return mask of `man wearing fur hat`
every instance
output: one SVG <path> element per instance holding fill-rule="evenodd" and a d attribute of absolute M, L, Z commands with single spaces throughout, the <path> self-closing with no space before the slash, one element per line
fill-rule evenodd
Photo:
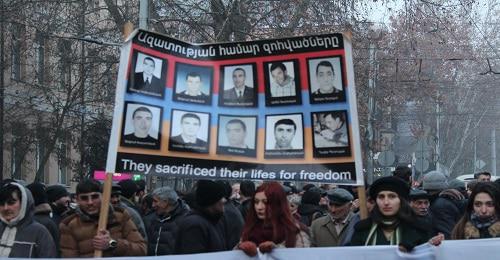
<path fill-rule="evenodd" d="M 322 247 L 343 246 L 350 242 L 354 230 L 354 226 L 360 219 L 358 215 L 354 214 L 351 210 L 353 195 L 345 189 L 339 188 L 326 192 L 329 202 L 329 214 L 313 221 L 311 227 L 311 242 L 312 246 Z"/>
<path fill-rule="evenodd" d="M 176 241 L 176 254 L 191 254 L 213 252 L 226 250 L 226 244 L 225 231 L 220 226 L 220 222 L 224 212 L 225 192 L 223 186 L 216 182 L 207 180 L 198 181 L 195 193 L 195 203 L 194 208 L 179 224 L 179 228 Z"/>
<path fill-rule="evenodd" d="M 57 256 L 57 253 L 54 241 L 48 230 L 42 225 L 33 219 L 34 209 L 34 201 L 30 191 L 18 183 L 12 182 L 3 185 L 0 190 L 0 258 L 10 257 L 13 258 L 52 258 Z"/>
<path fill-rule="evenodd" d="M 447 178 L 442 172 L 436 171 L 431 171 L 423 176 L 423 189 L 429 193 L 430 197 L 430 210 L 433 216 L 433 234 L 443 233 L 446 239 L 451 239 L 451 231 L 459 219 L 463 214 L 465 210 L 465 206 L 467 202 L 463 194 L 462 194 L 457 190 L 453 189 L 449 189 Z"/>

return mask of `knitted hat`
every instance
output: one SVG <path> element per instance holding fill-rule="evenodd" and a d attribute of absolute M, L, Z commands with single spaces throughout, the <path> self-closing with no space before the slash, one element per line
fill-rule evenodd
<path fill-rule="evenodd" d="M 61 198 L 70 195 L 64 186 L 58 185 L 54 185 L 47 187 L 46 192 L 48 200 L 50 203 L 56 201 Z"/>
<path fill-rule="evenodd" d="M 354 198 L 352 194 L 348 191 L 342 188 L 335 188 L 337 189 L 329 190 L 327 193 L 328 198 L 330 202 L 330 203 L 342 205 L 353 200 Z"/>
<path fill-rule="evenodd" d="M 113 184 L 112 187 L 111 194 L 116 194 L 121 195 L 122 190 L 121 186 L 117 184 Z"/>
<path fill-rule="evenodd" d="M 48 202 L 45 185 L 44 185 L 41 183 L 33 183 L 26 186 L 31 192 L 33 196 L 35 206 L 37 206 L 41 204 L 46 203 Z"/>
<path fill-rule="evenodd" d="M 446 176 L 442 173 L 438 171 L 432 171 L 424 175 L 423 180 L 423 189 L 426 190 L 443 190 L 448 188 L 448 184 Z"/>
<path fill-rule="evenodd" d="M 196 190 L 195 192 L 196 204 L 201 207 L 205 207 L 210 206 L 214 204 L 224 197 L 225 193 L 225 188 L 220 184 L 216 182 L 209 180 L 199 180 L 197 184 Z"/>
<path fill-rule="evenodd" d="M 302 196 L 301 202 L 302 204 L 306 204 L 319 205 L 319 203 L 321 199 L 321 192 L 319 189 L 315 188 L 311 188 L 305 192 Z"/>
<path fill-rule="evenodd" d="M 409 192 L 409 186 L 406 182 L 401 179 L 397 177 L 390 176 L 388 177 L 384 177 L 380 178 L 373 182 L 373 183 L 370 187 L 370 191 L 369 193 L 371 198 L 375 201 L 379 192 L 384 191 L 391 191 L 397 193 L 399 197 L 408 200 Z"/>
<path fill-rule="evenodd" d="M 136 183 L 132 180 L 130 179 L 126 179 L 128 180 L 123 180 L 119 182 L 118 183 L 118 184 L 121 188 L 122 195 L 126 198 L 129 199 L 134 196 L 138 189 L 138 187 Z"/>
<path fill-rule="evenodd" d="M 425 190 L 417 189 L 411 189 L 410 192 L 409 196 L 410 200 L 414 200 L 425 199 L 429 199 L 430 196 L 429 195 Z"/>

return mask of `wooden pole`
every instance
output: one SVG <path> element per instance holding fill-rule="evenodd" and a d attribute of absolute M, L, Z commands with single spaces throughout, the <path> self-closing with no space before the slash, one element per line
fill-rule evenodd
<path fill-rule="evenodd" d="M 102 197 L 101 202 L 101 207 L 100 211 L 99 218 L 97 233 L 101 230 L 105 230 L 107 226 L 107 222 L 109 213 L 110 198 L 111 194 L 113 173 L 106 172 L 106 178 L 104 184 Z M 123 38 L 125 39 L 132 33 L 133 29 L 133 24 L 129 21 L 124 24 L 123 30 Z M 94 257 L 102 257 L 102 250 L 94 250 Z"/>
<path fill-rule="evenodd" d="M 106 178 L 104 183 L 103 192 L 101 200 L 101 208 L 99 214 L 99 219 L 97 232 L 98 234 L 100 230 L 106 230 L 107 223 L 109 212 L 110 198 L 112 185 L 112 181 L 113 173 L 106 173 Z M 102 257 L 102 251 L 100 250 L 95 250 L 94 253 L 94 257 Z"/>
<path fill-rule="evenodd" d="M 368 216 L 367 204 L 366 191 L 364 185 L 360 186 L 356 186 L 358 187 L 357 190 L 359 202 L 359 207 L 360 215 L 361 219 L 366 219 Z"/>

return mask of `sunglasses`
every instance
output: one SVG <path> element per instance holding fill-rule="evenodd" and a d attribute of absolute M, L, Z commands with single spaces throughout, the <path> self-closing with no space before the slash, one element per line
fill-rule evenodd
<path fill-rule="evenodd" d="M 92 193 L 94 194 L 84 195 L 79 195 L 79 199 L 84 201 L 88 201 L 89 199 L 92 200 L 96 200 L 100 198 L 101 194 L 99 193 Z"/>

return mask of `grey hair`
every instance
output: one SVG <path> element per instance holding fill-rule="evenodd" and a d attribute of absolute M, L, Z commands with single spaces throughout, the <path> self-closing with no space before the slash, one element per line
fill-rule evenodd
<path fill-rule="evenodd" d="M 290 204 L 293 204 L 299 206 L 301 203 L 301 196 L 300 196 L 296 194 L 291 194 L 293 195 L 288 195 L 287 198 Z"/>
<path fill-rule="evenodd" d="M 171 205 L 175 205 L 177 204 L 178 196 L 176 192 L 172 188 L 168 186 L 163 186 L 165 187 L 160 187 L 155 189 L 151 194 L 153 197 L 156 196 L 161 200 L 166 202 Z"/>

